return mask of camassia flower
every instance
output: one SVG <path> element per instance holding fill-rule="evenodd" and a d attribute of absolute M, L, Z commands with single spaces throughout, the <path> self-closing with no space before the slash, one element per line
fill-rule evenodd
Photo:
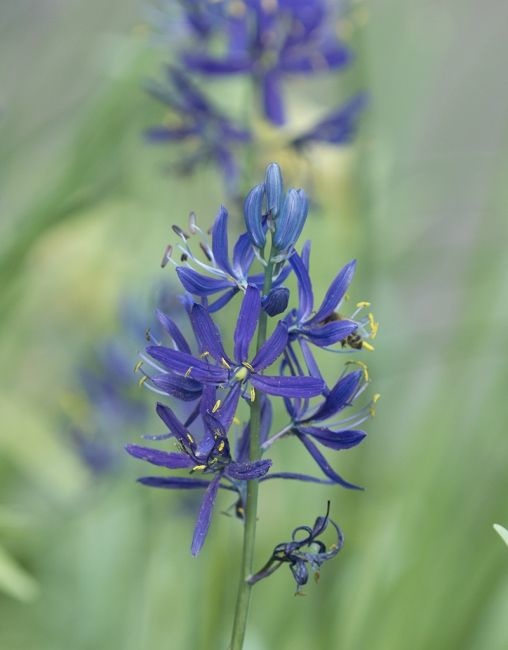
<path fill-rule="evenodd" d="M 160 144 L 186 141 L 192 146 L 189 153 L 181 152 L 177 168 L 184 173 L 192 171 L 197 165 L 207 161 L 213 161 L 222 173 L 229 191 L 236 192 L 239 172 L 233 153 L 236 144 L 248 142 L 251 137 L 248 131 L 234 124 L 232 120 L 218 109 L 212 103 L 182 71 L 174 67 L 167 66 L 167 84 L 152 82 L 146 85 L 147 92 L 170 108 L 172 120 L 167 123 L 149 128 L 145 135 L 149 141 Z"/>
<path fill-rule="evenodd" d="M 190 317 L 195 335 L 202 349 L 201 357 L 195 357 L 188 353 L 161 346 L 149 346 L 146 352 L 173 375 L 179 376 L 184 380 L 192 379 L 199 382 L 233 390 L 237 401 L 242 391 L 246 395 L 247 386 L 251 386 L 248 395 L 254 402 L 256 390 L 271 395 L 282 396 L 311 397 L 320 394 L 324 388 L 324 383 L 321 378 L 302 376 L 264 376 L 263 371 L 274 363 L 286 348 L 288 336 L 287 327 L 282 321 L 278 323 L 273 332 L 250 361 L 248 361 L 249 346 L 256 330 L 261 311 L 261 295 L 256 287 L 249 284 L 243 298 L 234 335 L 234 355 L 231 359 L 224 349 L 219 332 L 205 307 L 196 303 L 192 307 Z"/>
<path fill-rule="evenodd" d="M 330 502 L 328 502 L 325 516 L 318 516 L 312 528 L 304 525 L 296 528 L 292 531 L 291 541 L 279 543 L 274 549 L 270 558 L 263 568 L 248 579 L 250 584 L 254 584 L 260 580 L 269 576 L 284 564 L 288 564 L 296 583 L 296 595 L 300 593 L 302 588 L 308 581 L 310 568 L 316 581 L 319 579 L 320 569 L 323 564 L 337 555 L 343 546 L 344 538 L 341 530 L 335 522 L 329 518 Z M 336 541 L 328 550 L 323 541 L 319 539 L 326 531 L 328 524 L 332 525 L 336 534 Z"/>
<path fill-rule="evenodd" d="M 298 0 L 247 0 L 237 3 L 221 3 L 224 8 L 222 29 L 227 41 L 227 52 L 219 57 L 197 48 L 183 54 L 181 63 L 188 69 L 206 75 L 249 75 L 254 79 L 261 92 L 264 115 L 274 124 L 280 125 L 285 123 L 285 112 L 282 94 L 282 84 L 285 78 L 292 75 L 314 75 L 319 72 L 341 68 L 350 62 L 351 56 L 348 50 L 336 37 L 333 26 L 334 20 L 329 4 L 324 0 L 316 0 L 305 2 Z M 229 11 L 236 4 L 238 11 Z M 215 22 L 216 32 L 219 25 Z"/>
<path fill-rule="evenodd" d="M 240 492 L 239 482 L 261 478 L 271 466 L 271 461 L 267 459 L 240 463 L 233 461 L 226 432 L 220 420 L 209 412 L 204 412 L 205 433 L 201 440 L 197 440 L 179 420 L 170 408 L 159 403 L 156 408 L 157 412 L 179 444 L 181 451 L 169 452 L 137 445 L 127 445 L 126 450 L 133 456 L 155 465 L 174 470 L 189 469 L 192 473 L 199 472 L 211 476 L 211 480 L 182 477 L 143 477 L 138 479 L 140 483 L 155 487 L 170 489 L 206 489 L 197 520 L 191 547 L 192 554 L 197 556 L 203 545 L 210 525 L 213 507 L 219 487 Z"/>

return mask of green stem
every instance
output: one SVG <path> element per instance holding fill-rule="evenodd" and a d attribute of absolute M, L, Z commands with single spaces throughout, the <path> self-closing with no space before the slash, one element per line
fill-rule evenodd
<path fill-rule="evenodd" d="M 242 650 L 244 641 L 251 593 L 252 586 L 246 581 L 252 573 L 252 568 L 254 552 L 257 515 L 258 489 L 258 480 L 250 480 L 247 485 L 242 562 L 231 641 L 230 650 Z M 250 425 L 250 441 L 249 456 L 251 462 L 257 460 L 261 457 L 260 436 L 261 404 L 257 395 L 251 404 Z M 258 351 L 266 340 L 267 330 L 267 314 L 262 309 L 259 320 L 256 351 Z M 273 248 L 269 256 L 269 260 L 266 267 L 264 281 L 263 296 L 271 290 L 272 282 L 273 265 L 271 261 Z"/>

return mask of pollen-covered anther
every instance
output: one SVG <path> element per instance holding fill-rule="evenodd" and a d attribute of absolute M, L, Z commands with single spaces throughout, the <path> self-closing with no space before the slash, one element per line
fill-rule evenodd
<path fill-rule="evenodd" d="M 250 396 L 250 401 L 253 403 L 255 401 L 256 397 L 256 392 L 254 387 L 252 386 L 250 386 L 249 394 Z"/>
<path fill-rule="evenodd" d="M 367 350 L 368 351 L 374 351 L 375 347 L 366 341 L 364 339 L 362 342 L 362 348 Z"/>
<path fill-rule="evenodd" d="M 198 356 L 203 359 L 209 356 L 210 356 L 210 352 L 208 351 L 204 351 Z"/>
<path fill-rule="evenodd" d="M 218 450 L 221 454 L 222 453 L 225 447 L 225 442 L 223 441 L 221 441 L 218 446 Z"/>
<path fill-rule="evenodd" d="M 373 314 L 369 311 L 368 317 L 369 321 L 369 325 L 371 332 L 371 337 L 373 340 L 376 336 L 378 331 L 379 326 L 379 322 L 375 321 Z"/>
<path fill-rule="evenodd" d="M 188 368 L 184 375 L 185 378 L 188 378 L 190 375 L 192 370 L 192 366 Z"/>
<path fill-rule="evenodd" d="M 356 306 L 359 308 L 365 308 L 370 307 L 371 303 L 366 301 L 361 301 L 356 304 Z"/>
<path fill-rule="evenodd" d="M 172 229 L 175 234 L 180 237 L 185 241 L 189 239 L 189 235 L 181 228 L 177 225 L 173 223 L 172 228 Z"/>
<path fill-rule="evenodd" d="M 360 367 L 362 371 L 364 376 L 364 380 L 369 383 L 369 377 L 368 368 L 367 364 L 361 361 L 354 360 L 356 361 L 350 361 L 346 362 L 346 365 L 356 365 Z"/>
<path fill-rule="evenodd" d="M 231 366 L 222 356 L 221 361 L 222 366 L 228 370 L 231 370 Z"/>
<path fill-rule="evenodd" d="M 142 367 L 143 365 L 143 361 L 141 360 L 139 360 L 135 365 L 133 370 L 134 372 L 135 373 L 139 371 Z"/>
<path fill-rule="evenodd" d="M 216 413 L 219 408 L 220 408 L 221 404 L 221 399 L 217 400 L 212 409 L 212 413 Z"/>
<path fill-rule="evenodd" d="M 249 371 L 254 372 L 254 369 L 252 365 L 248 362 L 247 361 L 243 361 L 242 364 L 243 366 L 249 370 Z"/>
<path fill-rule="evenodd" d="M 233 418 L 233 423 L 238 426 L 242 423 L 241 422 L 239 418 L 235 415 Z"/>
<path fill-rule="evenodd" d="M 192 468 L 191 471 L 192 472 L 198 471 L 202 471 L 206 469 L 207 467 L 207 465 L 203 464 L 199 465 L 197 465 Z"/>
<path fill-rule="evenodd" d="M 186 436 L 188 440 L 191 444 L 194 444 L 194 439 L 190 433 L 187 433 Z"/>
<path fill-rule="evenodd" d="M 378 393 L 377 393 L 373 396 L 372 401 L 369 410 L 371 417 L 375 417 L 376 412 L 375 409 L 375 405 L 380 398 L 382 396 Z"/>
<path fill-rule="evenodd" d="M 148 376 L 147 375 L 143 375 L 138 382 L 138 387 L 140 387 L 148 380 Z"/>

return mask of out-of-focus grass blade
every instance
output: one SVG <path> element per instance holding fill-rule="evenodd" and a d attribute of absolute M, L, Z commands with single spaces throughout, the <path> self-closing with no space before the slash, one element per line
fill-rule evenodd
<path fill-rule="evenodd" d="M 1 545 L 0 547 L 0 590 L 13 597 L 23 601 L 31 601 L 37 596 L 39 589 L 36 582 L 7 552 Z"/>
<path fill-rule="evenodd" d="M 508 530 L 502 526 L 498 524 L 493 524 L 493 526 L 494 530 L 498 533 L 504 542 L 508 545 Z"/>

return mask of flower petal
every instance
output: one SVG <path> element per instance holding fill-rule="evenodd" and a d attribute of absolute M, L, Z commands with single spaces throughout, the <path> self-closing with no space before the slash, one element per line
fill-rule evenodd
<path fill-rule="evenodd" d="M 156 308 L 156 315 L 158 319 L 162 326 L 171 337 L 176 345 L 177 349 L 187 353 L 191 352 L 190 348 L 185 339 L 185 338 L 178 327 L 175 322 L 160 310 Z"/>
<path fill-rule="evenodd" d="M 209 481 L 198 479 L 182 477 L 167 477 L 151 476 L 149 477 L 142 477 L 137 479 L 138 482 L 146 486 L 170 489 L 200 489 L 208 487 L 211 481 Z"/>
<path fill-rule="evenodd" d="M 309 272 L 301 257 L 295 252 L 289 259 L 290 264 L 294 271 L 297 278 L 299 299 L 298 315 L 300 321 L 305 321 L 309 316 L 313 309 L 313 304 L 314 300 L 313 295 L 312 285 Z"/>
<path fill-rule="evenodd" d="M 167 373 L 163 374 L 153 375 L 150 378 L 149 383 L 153 384 L 156 388 L 182 401 L 193 401 L 199 398 L 202 393 L 202 384 L 192 379 Z"/>
<path fill-rule="evenodd" d="M 252 480 L 259 479 L 267 473 L 272 464 L 272 461 L 268 459 L 264 459 L 251 462 L 241 463 L 232 462 L 227 466 L 226 473 L 228 475 L 232 478 L 239 480 Z"/>
<path fill-rule="evenodd" d="M 202 355 L 207 354 L 220 363 L 223 359 L 227 361 L 228 357 L 223 347 L 220 332 L 210 316 L 206 308 L 199 304 L 194 304 L 191 311 L 190 317 L 193 329 L 200 346 L 200 351 Z"/>
<path fill-rule="evenodd" d="M 212 250 L 215 262 L 219 267 L 231 276 L 234 276 L 229 259 L 228 242 L 228 213 L 225 207 L 221 206 L 218 214 L 215 219 L 212 230 Z"/>
<path fill-rule="evenodd" d="M 187 431 L 184 426 L 169 407 L 158 402 L 156 406 L 156 412 L 172 433 L 179 440 L 186 439 Z"/>
<path fill-rule="evenodd" d="M 266 232 L 263 226 L 262 211 L 262 205 L 265 189 L 264 184 L 259 184 L 252 188 L 245 199 L 243 208 L 244 218 L 248 236 L 253 245 L 260 249 L 264 248 L 266 241 Z"/>
<path fill-rule="evenodd" d="M 362 378 L 363 374 L 361 370 L 347 374 L 339 379 L 339 380 L 331 390 L 323 403 L 314 414 L 302 421 L 320 421 L 333 416 L 340 410 L 349 404 L 355 393 Z"/>
<path fill-rule="evenodd" d="M 207 383 L 223 383 L 227 381 L 228 375 L 226 370 L 212 366 L 204 361 L 186 353 L 176 350 L 172 350 L 163 346 L 149 346 L 145 349 L 149 355 L 170 370 L 174 372 L 199 381 Z"/>
<path fill-rule="evenodd" d="M 132 456 L 139 459 L 144 460 L 152 464 L 170 469 L 180 469 L 192 467 L 195 463 L 190 457 L 183 453 L 175 452 L 169 452 L 141 446 L 133 444 L 130 444 L 125 446 L 126 451 Z"/>
<path fill-rule="evenodd" d="M 327 476 L 335 483 L 339 484 L 348 489 L 362 490 L 362 488 L 346 481 L 335 472 L 328 462 L 315 445 L 311 442 L 307 436 L 296 435 L 303 444 L 326 476 Z"/>
<path fill-rule="evenodd" d="M 207 296 L 223 290 L 231 288 L 232 282 L 228 280 L 214 278 L 201 274 L 190 268 L 181 266 L 176 267 L 177 274 L 184 288 L 191 294 L 201 296 Z"/>
<path fill-rule="evenodd" d="M 262 90 L 264 114 L 267 119 L 273 124 L 280 126 L 284 124 L 285 120 L 285 114 L 281 89 L 281 81 L 278 73 L 274 71 L 265 74 L 262 80 Z"/>
<path fill-rule="evenodd" d="M 259 372 L 268 367 L 281 355 L 287 345 L 288 335 L 287 325 L 281 320 L 277 325 L 271 336 L 266 340 L 253 359 L 251 364 L 257 372 Z"/>
<path fill-rule="evenodd" d="M 266 376 L 254 374 L 250 377 L 251 384 L 258 390 L 268 394 L 285 397 L 311 397 L 320 394 L 324 389 L 325 385 L 323 381 L 319 379 L 311 377 L 304 377 Z"/>
<path fill-rule="evenodd" d="M 305 482 L 310 482 L 314 483 L 332 485 L 336 482 L 329 479 L 323 479 L 303 474 L 298 473 L 286 472 L 275 473 L 269 474 L 261 478 L 260 481 L 264 481 L 272 479 L 276 479 L 297 480 Z"/>
<path fill-rule="evenodd" d="M 237 362 L 242 362 L 248 359 L 249 346 L 256 329 L 258 323 L 261 306 L 261 298 L 259 290 L 250 284 L 246 290 L 241 306 L 234 334 L 234 357 Z"/>
<path fill-rule="evenodd" d="M 219 475 L 211 481 L 206 490 L 198 515 L 191 546 L 191 552 L 193 556 L 196 556 L 200 551 L 205 541 L 211 521 L 212 512 L 220 482 L 221 476 Z"/>
<path fill-rule="evenodd" d="M 239 289 L 235 286 L 227 291 L 220 297 L 212 303 L 208 304 L 208 313 L 214 313 L 218 311 L 223 307 L 238 293 Z"/>
<path fill-rule="evenodd" d="M 353 260 L 344 266 L 332 282 L 318 311 L 307 323 L 307 325 L 321 322 L 330 316 L 336 310 L 343 298 L 354 276 L 356 265 L 356 260 Z"/>
<path fill-rule="evenodd" d="M 194 71 L 210 75 L 233 74 L 250 70 L 251 62 L 249 59 L 234 56 L 229 58 L 217 59 L 197 54 L 186 54 L 182 57 L 182 61 L 187 68 Z"/>
<path fill-rule="evenodd" d="M 298 431 L 303 435 L 310 435 L 318 442 L 327 447 L 337 450 L 348 449 L 360 444 L 362 440 L 366 437 L 366 433 L 360 430 L 343 430 L 335 431 L 326 428 L 312 427 L 307 427 L 299 426 Z"/>
<path fill-rule="evenodd" d="M 351 334 L 357 330 L 358 326 L 354 321 L 344 320 L 333 321 L 320 326 L 308 326 L 300 328 L 299 334 L 308 338 L 310 342 L 320 347 L 326 347 L 332 345 L 345 339 Z"/>
<path fill-rule="evenodd" d="M 250 237 L 248 233 L 243 233 L 238 239 L 233 248 L 233 268 L 237 275 L 246 276 L 251 266 L 254 259 L 254 250 L 253 250 Z"/>

